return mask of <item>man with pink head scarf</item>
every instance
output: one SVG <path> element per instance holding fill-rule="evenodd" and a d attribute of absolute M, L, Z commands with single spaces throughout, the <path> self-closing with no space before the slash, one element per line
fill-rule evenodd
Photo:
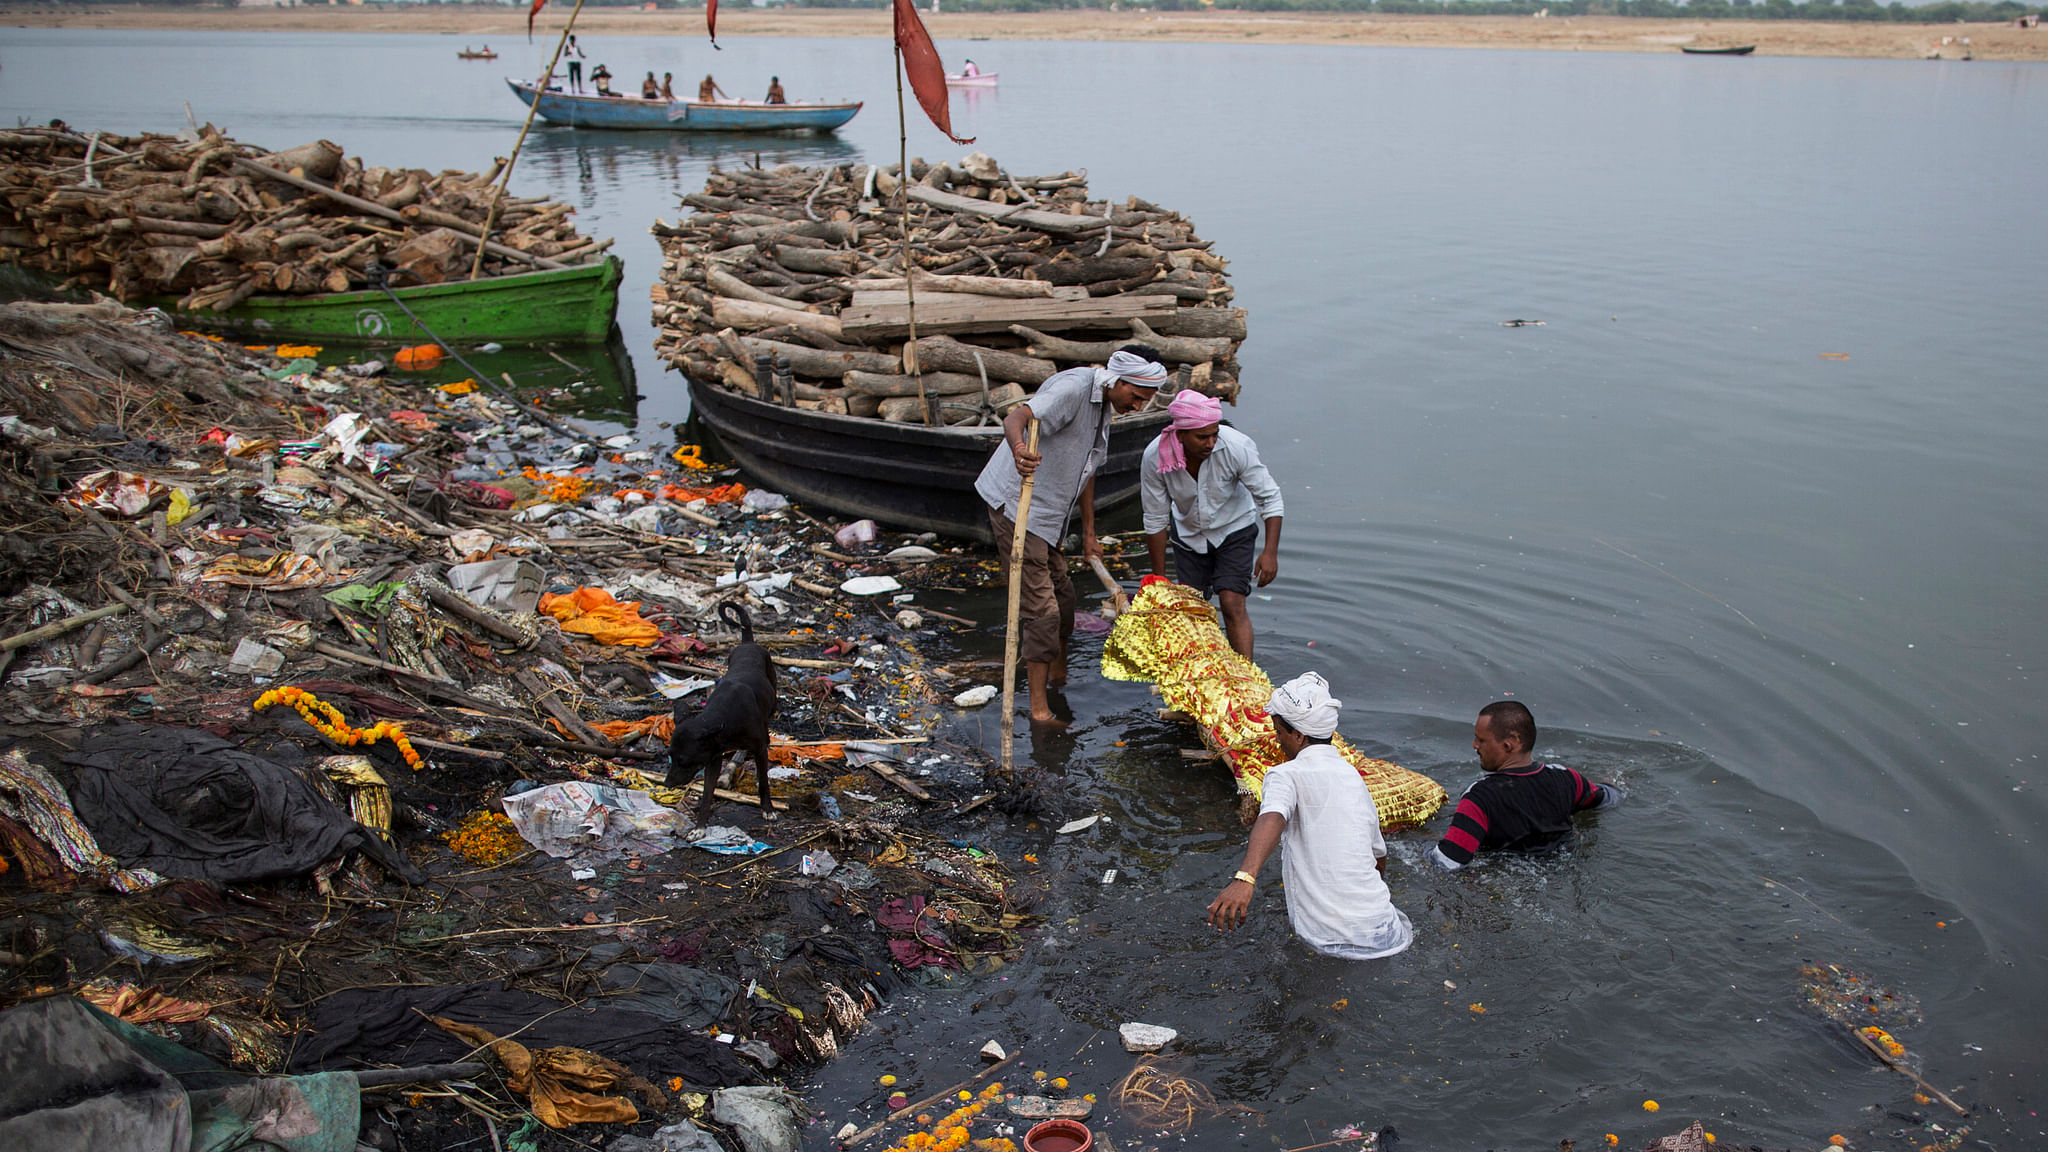
<path fill-rule="evenodd" d="M 1252 658 L 1254 635 L 1245 601 L 1255 581 L 1262 588 L 1276 579 L 1283 510 L 1281 492 L 1260 459 L 1256 444 L 1244 434 L 1222 425 L 1221 403 L 1192 389 L 1181 389 L 1169 403 L 1170 425 L 1145 451 L 1139 468 L 1145 532 L 1153 573 L 1166 575 L 1167 550 L 1171 544 L 1176 582 L 1217 598 L 1231 648 L 1248 659 Z M 1260 521 L 1267 530 L 1263 552 L 1256 549 Z"/>

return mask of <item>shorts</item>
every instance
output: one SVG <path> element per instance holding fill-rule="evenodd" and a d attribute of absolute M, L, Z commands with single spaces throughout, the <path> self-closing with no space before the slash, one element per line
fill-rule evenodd
<path fill-rule="evenodd" d="M 1028 663 L 1052 663 L 1062 659 L 1066 642 L 1074 630 L 1076 596 L 1063 553 L 1035 534 L 1027 532 L 1021 584 L 1020 615 L 1020 658 Z M 990 519 L 998 550 L 999 562 L 1007 580 L 1015 527 L 1014 522 L 999 508 L 990 507 Z"/>
<path fill-rule="evenodd" d="M 1224 590 L 1248 596 L 1253 585 L 1253 566 L 1259 526 L 1252 524 L 1233 532 L 1208 552 L 1198 552 L 1188 549 L 1176 535 L 1169 536 L 1174 561 L 1177 583 L 1196 589 L 1205 596 Z"/>

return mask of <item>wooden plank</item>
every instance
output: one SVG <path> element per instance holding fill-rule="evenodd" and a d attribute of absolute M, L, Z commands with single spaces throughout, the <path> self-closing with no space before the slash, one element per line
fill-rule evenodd
<path fill-rule="evenodd" d="M 1078 301 L 1051 299 L 1008 299 L 950 293 L 920 294 L 915 307 L 920 334 L 941 334 L 1007 331 L 1010 324 L 1023 324 L 1042 331 L 1082 328 L 1128 329 L 1131 320 L 1162 321 L 1172 316 L 1177 307 L 1176 297 L 1160 295 L 1125 295 Z M 840 313 L 839 322 L 846 340 L 867 340 L 907 336 L 909 329 L 909 308 L 896 303 L 864 305 L 857 299 Z"/>

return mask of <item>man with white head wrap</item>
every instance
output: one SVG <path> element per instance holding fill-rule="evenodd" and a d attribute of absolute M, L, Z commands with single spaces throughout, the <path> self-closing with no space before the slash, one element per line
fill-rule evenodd
<path fill-rule="evenodd" d="M 1169 406 L 1171 425 L 1145 449 L 1140 462 L 1140 488 L 1147 545 L 1153 573 L 1164 577 L 1168 544 L 1172 546 L 1176 582 L 1217 598 L 1229 644 L 1240 655 L 1252 659 L 1254 635 L 1245 600 L 1255 582 L 1264 588 L 1278 576 L 1277 553 L 1284 507 L 1281 495 L 1250 436 L 1223 425 L 1220 402 L 1188 388 L 1175 394 Z M 1266 537 L 1264 549 L 1254 559 L 1259 527 L 1263 521 Z"/>
<path fill-rule="evenodd" d="M 1375 959 L 1403 952 L 1413 941 L 1409 919 L 1393 906 L 1384 878 L 1386 847 L 1373 800 L 1359 773 L 1331 744 L 1341 707 L 1320 675 L 1310 671 L 1275 690 L 1267 707 L 1286 761 L 1269 770 L 1264 779 L 1262 804 L 1239 872 L 1207 909 L 1210 924 L 1221 930 L 1234 930 L 1244 922 L 1259 870 L 1275 847 L 1281 847 L 1287 907 L 1294 932 L 1319 953 L 1347 959 Z"/>
<path fill-rule="evenodd" d="M 1003 425 L 1006 444 L 995 451 L 977 480 L 976 490 L 990 507 L 990 521 L 1004 572 L 1009 572 L 1016 516 L 1024 476 L 1035 476 L 1022 569 L 1020 651 L 1026 667 L 1032 721 L 1041 724 L 1058 723 L 1049 703 L 1049 686 L 1066 682 L 1066 647 L 1074 626 L 1075 594 L 1059 546 L 1078 507 L 1084 556 L 1101 555 L 1095 531 L 1094 474 L 1107 459 L 1111 414 L 1132 412 L 1149 402 L 1167 376 L 1158 352 L 1144 345 L 1128 345 L 1112 355 L 1106 368 L 1076 367 L 1049 376 L 1029 400 L 1009 411 Z M 1034 416 L 1039 422 L 1038 451 L 1029 450 L 1026 430 Z"/>

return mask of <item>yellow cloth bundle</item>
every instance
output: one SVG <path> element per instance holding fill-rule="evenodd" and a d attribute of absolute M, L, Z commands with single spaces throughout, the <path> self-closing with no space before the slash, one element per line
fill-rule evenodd
<path fill-rule="evenodd" d="M 1108 679 L 1154 682 L 1168 705 L 1195 718 L 1207 742 L 1229 765 L 1241 793 L 1255 803 L 1261 798 L 1264 774 L 1282 759 L 1265 707 L 1273 689 L 1265 672 L 1230 648 L 1211 606 L 1192 589 L 1161 580 L 1149 580 L 1128 610 L 1119 616 L 1103 650 L 1102 672 Z M 1359 772 L 1374 800 L 1383 829 L 1421 824 L 1447 800 L 1446 790 L 1429 778 L 1386 761 L 1365 757 L 1338 735 L 1333 745 Z"/>

